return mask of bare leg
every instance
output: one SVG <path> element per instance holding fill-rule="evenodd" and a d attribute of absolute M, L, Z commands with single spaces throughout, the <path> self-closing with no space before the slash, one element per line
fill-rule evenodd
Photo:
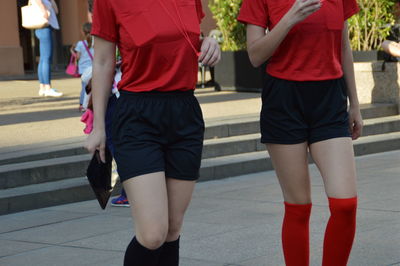
<path fill-rule="evenodd" d="M 128 197 L 129 202 L 134 202 L 131 208 L 132 215 L 135 220 L 135 231 L 138 241 L 145 247 L 149 249 L 156 249 L 162 245 L 167 237 L 168 229 L 168 203 L 166 183 L 164 172 L 155 173 L 139 176 L 126 180 L 123 184 L 125 190 Z"/>
<path fill-rule="evenodd" d="M 357 190 L 356 189 L 356 174 L 353 149 L 351 138 L 335 138 L 310 145 L 310 149 L 313 157 L 320 171 L 324 181 L 326 193 L 329 198 L 329 207 L 331 212 L 331 216 L 328 222 L 325 234 L 322 266 L 346 266 L 351 250 L 355 234 L 356 226 Z"/>
<path fill-rule="evenodd" d="M 168 201 L 169 221 L 169 228 L 167 238 L 162 248 L 158 266 L 179 266 L 179 249 L 180 235 L 183 222 L 184 215 L 187 208 L 190 202 L 195 184 L 195 181 L 187 181 L 168 178 L 167 181 Z"/>
<path fill-rule="evenodd" d="M 310 180 L 308 166 L 307 148 L 307 143 L 303 143 L 299 144 L 290 145 L 272 144 L 267 144 L 267 148 L 272 160 L 273 165 L 277 175 L 282 191 L 285 202 L 296 204 L 307 204 L 311 202 L 311 197 Z"/>
<path fill-rule="evenodd" d="M 195 184 L 195 181 L 189 181 L 179 180 L 171 178 L 167 178 L 168 203 L 169 221 L 169 227 L 168 234 L 166 240 L 168 242 L 173 241 L 178 239 L 181 231 L 184 215 L 191 200 Z"/>
<path fill-rule="evenodd" d="M 310 145 L 310 151 L 315 162 L 321 173 L 325 186 L 325 190 L 328 197 L 337 198 L 348 198 L 357 196 L 356 187 L 356 174 L 354 156 L 352 142 L 350 138 L 336 138 L 315 143 Z"/>
<path fill-rule="evenodd" d="M 277 175 L 279 180 L 285 202 L 285 215 L 283 220 L 282 233 L 282 243 L 286 266 L 309 266 L 309 219 L 311 211 L 311 195 L 309 171 L 308 170 L 307 143 L 301 143 L 292 145 L 268 144 L 267 148 L 269 152 Z"/>

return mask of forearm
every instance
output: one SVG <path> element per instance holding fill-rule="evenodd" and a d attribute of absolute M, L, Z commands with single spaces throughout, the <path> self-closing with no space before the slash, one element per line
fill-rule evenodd
<path fill-rule="evenodd" d="M 105 117 L 107 104 L 109 97 L 111 89 L 113 79 L 115 64 L 115 58 L 110 58 L 106 60 L 101 60 L 95 56 L 93 64 L 92 92 L 93 107 L 94 115 L 94 129 L 101 130 L 105 130 Z"/>
<path fill-rule="evenodd" d="M 354 68 L 354 64 L 353 60 L 352 51 L 350 46 L 350 42 L 348 37 L 347 24 L 345 24 L 345 27 L 343 31 L 342 44 L 342 67 L 347 87 L 347 91 L 350 104 L 350 106 L 357 107 L 359 106 L 359 104 L 356 87 Z"/>
<path fill-rule="evenodd" d="M 285 38 L 292 27 L 287 19 L 283 18 L 272 30 L 259 39 L 248 43 L 248 51 L 251 63 L 256 67 L 260 66 L 262 64 L 268 60 L 273 54 Z M 248 40 L 250 39 L 248 35 Z"/>
<path fill-rule="evenodd" d="M 382 43 L 382 47 L 385 52 L 391 55 L 396 57 L 400 57 L 400 45 L 397 43 L 393 41 L 386 40 Z"/>

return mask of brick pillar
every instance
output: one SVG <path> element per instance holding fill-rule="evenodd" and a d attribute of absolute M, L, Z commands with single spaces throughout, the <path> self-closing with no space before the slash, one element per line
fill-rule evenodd
<path fill-rule="evenodd" d="M 24 75 L 24 67 L 22 49 L 20 45 L 18 20 L 17 5 L 16 0 L 1 0 L 0 17 L 0 26 L 1 30 L 0 39 L 0 76 L 15 75 Z"/>
<path fill-rule="evenodd" d="M 71 45 L 82 39 L 83 37 L 81 33 L 82 25 L 88 21 L 88 7 L 87 0 L 59 0 L 60 10 L 60 14 L 59 18 L 60 20 L 63 45 Z"/>

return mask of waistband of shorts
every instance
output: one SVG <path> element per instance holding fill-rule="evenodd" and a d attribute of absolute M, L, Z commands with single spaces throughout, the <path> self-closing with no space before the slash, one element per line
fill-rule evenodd
<path fill-rule="evenodd" d="M 273 76 L 268 73 L 265 73 L 266 77 L 266 79 L 272 79 L 280 81 L 289 82 L 293 84 L 309 84 L 311 83 L 320 84 L 328 82 L 332 82 L 339 81 L 344 79 L 344 76 L 342 76 L 338 78 L 331 79 L 325 80 L 311 80 L 303 81 L 289 80 L 280 78 Z"/>
<path fill-rule="evenodd" d="M 194 94 L 194 90 L 181 91 L 175 90 L 177 91 L 153 91 L 139 92 L 135 92 L 123 90 L 120 90 L 121 95 L 132 97 L 180 97 L 193 96 Z"/>

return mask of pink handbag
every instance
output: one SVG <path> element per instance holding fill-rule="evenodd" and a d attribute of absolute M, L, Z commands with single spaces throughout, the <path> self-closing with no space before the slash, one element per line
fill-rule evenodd
<path fill-rule="evenodd" d="M 70 62 L 69 63 L 66 69 L 66 74 L 70 75 L 74 77 L 80 77 L 81 75 L 79 73 L 78 65 L 76 61 L 76 56 L 75 54 L 71 54 Z"/>

